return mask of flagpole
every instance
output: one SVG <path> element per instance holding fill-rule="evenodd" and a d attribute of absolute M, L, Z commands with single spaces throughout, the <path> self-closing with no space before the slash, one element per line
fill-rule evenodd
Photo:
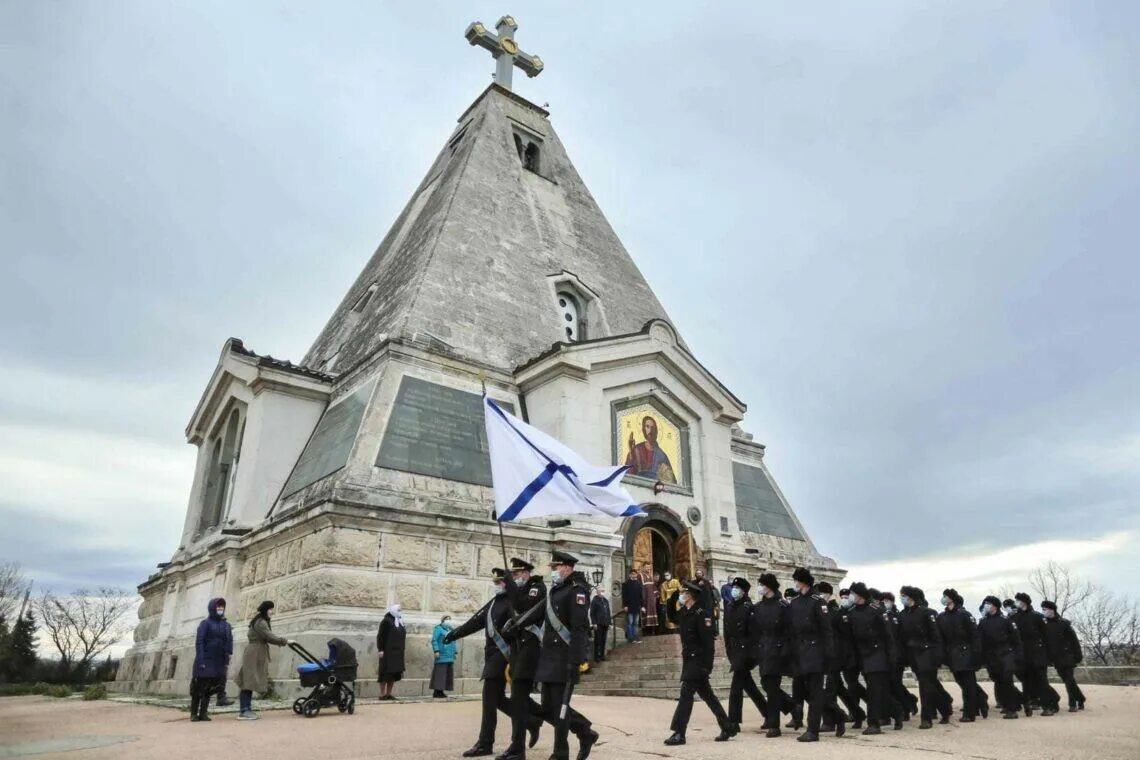
<path fill-rule="evenodd" d="M 503 558 L 503 567 L 506 573 L 510 574 L 510 565 L 505 546 L 505 539 L 501 521 L 496 510 L 495 515 Z M 486 376 L 485 372 L 480 371 L 478 376 L 481 384 L 483 398 L 487 398 Z"/>

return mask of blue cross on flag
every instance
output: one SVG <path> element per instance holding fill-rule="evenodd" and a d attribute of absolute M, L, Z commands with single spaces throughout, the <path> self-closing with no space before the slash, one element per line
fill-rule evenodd
<path fill-rule="evenodd" d="M 492 400 L 484 395 L 485 420 L 497 514 L 501 522 L 528 518 L 570 515 L 594 515 L 616 517 L 633 517 L 646 515 L 619 481 L 629 468 L 625 466 L 594 466 L 557 440 L 506 412 Z"/>

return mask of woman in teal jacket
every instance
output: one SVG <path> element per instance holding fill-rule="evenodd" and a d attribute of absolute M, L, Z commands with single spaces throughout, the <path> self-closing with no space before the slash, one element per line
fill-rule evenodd
<path fill-rule="evenodd" d="M 434 698 L 446 698 L 446 691 L 454 690 L 454 664 L 457 653 L 457 642 L 445 643 L 445 638 L 448 632 L 454 629 L 454 625 L 450 620 L 450 616 L 445 615 L 434 629 L 432 636 L 432 647 L 434 655 L 434 665 L 430 683 Z"/>

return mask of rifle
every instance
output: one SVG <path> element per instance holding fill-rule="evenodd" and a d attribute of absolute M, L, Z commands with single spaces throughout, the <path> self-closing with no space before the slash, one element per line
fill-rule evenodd
<path fill-rule="evenodd" d="M 524 613 L 515 615 L 504 624 L 503 629 L 504 635 L 509 635 L 531 623 L 540 613 L 545 614 L 545 605 L 541 604 L 536 604 Z"/>

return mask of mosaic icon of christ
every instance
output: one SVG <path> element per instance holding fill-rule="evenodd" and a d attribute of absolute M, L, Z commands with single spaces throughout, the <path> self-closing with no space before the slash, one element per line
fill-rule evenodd
<path fill-rule="evenodd" d="M 663 483 L 676 484 L 677 480 L 669 456 L 657 445 L 658 427 L 656 420 L 651 416 L 645 416 L 642 420 L 643 442 L 638 443 L 632 430 L 629 437 L 629 452 L 625 464 L 631 468 L 634 475 L 659 481 Z"/>

